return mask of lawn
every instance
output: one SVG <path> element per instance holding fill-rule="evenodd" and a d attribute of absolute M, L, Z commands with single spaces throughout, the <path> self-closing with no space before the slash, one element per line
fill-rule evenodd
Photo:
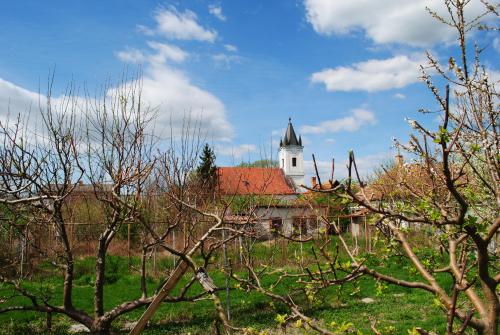
<path fill-rule="evenodd" d="M 382 285 L 369 277 L 364 277 L 354 282 L 346 284 L 342 287 L 330 287 L 319 292 L 314 303 L 308 303 L 306 296 L 299 291 L 294 298 L 306 306 L 305 313 L 309 316 L 320 320 L 329 328 L 333 323 L 337 325 L 352 323 L 352 328 L 364 334 L 370 334 L 370 318 L 378 321 L 377 328 L 385 334 L 408 334 L 408 330 L 418 326 L 441 333 L 445 330 L 445 316 L 438 306 L 434 304 L 434 298 L 430 293 L 420 290 L 412 290 L 391 285 Z M 207 334 L 213 325 L 216 315 L 213 303 L 209 300 L 192 302 L 164 303 L 157 312 L 144 334 Z M 273 329 L 279 327 L 275 316 L 288 313 L 287 308 L 256 292 L 248 292 L 238 289 L 235 282 L 231 282 L 230 302 L 231 322 L 237 327 L 251 327 L 256 330 Z M 110 309 L 120 303 L 139 296 L 139 275 L 128 270 L 128 261 L 125 257 L 111 256 L 107 259 L 108 267 L 106 278 L 108 283 L 105 288 L 105 308 Z M 48 333 L 45 326 L 45 315 L 36 314 L 31 312 L 12 312 L 0 315 L 0 321 L 4 326 L 0 330 L 0 334 L 43 334 Z M 76 307 L 90 312 L 93 308 L 93 257 L 78 260 L 76 267 L 76 281 L 74 291 L 74 302 Z M 62 296 L 62 280 L 45 267 L 36 277 L 23 283 L 24 287 L 46 294 L 55 302 Z M 372 265 L 387 273 L 408 279 L 419 278 L 411 270 L 405 260 L 397 256 L 377 257 L 372 255 L 366 259 Z M 292 272 L 298 270 L 289 264 L 281 264 L 277 261 L 273 273 L 263 278 L 263 285 L 271 285 L 277 278 L 282 270 Z M 62 316 L 54 316 L 52 333 L 65 334 L 72 321 Z M 126 322 L 136 320 L 144 310 L 140 309 L 123 316 L 113 324 L 116 332 L 126 334 L 121 328 Z M 290 278 L 275 288 L 275 292 L 281 293 L 297 291 L 300 287 Z M 260 245 L 255 252 L 260 259 L 268 259 L 276 246 Z M 217 286 L 224 287 L 225 279 L 224 274 L 215 266 L 210 272 Z M 160 285 L 162 279 L 160 275 L 156 278 L 148 277 L 148 284 L 150 292 Z M 0 298 L 10 296 L 13 292 L 5 285 L 0 287 Z M 172 266 L 171 259 L 163 259 L 160 269 L 165 269 Z M 192 288 L 191 295 L 201 292 L 201 288 L 196 283 Z M 310 261 L 311 252 L 303 251 L 305 264 Z M 362 298 L 372 298 L 374 302 L 368 303 L 362 302 Z M 226 292 L 220 292 L 221 299 L 226 302 Z M 449 280 L 444 275 L 437 278 L 442 282 Z M 296 255 L 297 249 L 287 250 L 289 254 Z M 20 297 L 15 299 L 18 303 L 28 301 Z M 310 250 L 309 246 L 305 245 L 302 250 Z M 190 278 L 185 278 L 183 284 Z"/>

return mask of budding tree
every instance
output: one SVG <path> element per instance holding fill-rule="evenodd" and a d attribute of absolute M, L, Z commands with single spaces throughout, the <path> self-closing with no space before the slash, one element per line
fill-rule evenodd
<path fill-rule="evenodd" d="M 459 55 L 450 57 L 446 68 L 433 55 L 428 53 L 429 66 L 422 68 L 422 78 L 439 105 L 440 123 L 438 128 L 434 130 L 416 121 L 409 121 L 414 130 L 407 144 L 396 143 L 413 161 L 386 171 L 383 183 L 368 185 L 359 177 L 353 152 L 349 156 L 349 178 L 343 187 L 353 202 L 368 209 L 378 219 L 378 228 L 384 228 L 396 249 L 404 254 L 421 277 L 421 281 L 408 281 L 375 271 L 361 264 L 359 271 L 389 283 L 428 291 L 434 295 L 447 316 L 447 334 L 463 334 L 467 327 L 475 328 L 480 334 L 491 335 L 497 334 L 500 308 L 497 288 L 500 281 L 498 269 L 498 240 L 500 200 L 499 117 L 499 96 L 496 90 L 497 82 L 488 75 L 488 70 L 481 60 L 482 47 L 469 43 L 470 34 L 477 29 L 489 29 L 485 24 L 497 18 L 499 5 L 484 1 L 485 13 L 468 21 L 465 14 L 469 1 L 457 0 L 445 0 L 448 17 L 441 16 L 430 10 L 431 15 L 457 32 L 458 38 Z M 412 242 L 409 237 L 411 230 L 424 229 L 431 233 L 429 239 L 432 249 L 443 252 L 440 262 L 433 262 L 419 252 L 423 246 Z M 445 287 L 437 278 L 437 273 L 446 273 L 453 282 L 452 287 Z M 436 80 L 448 82 L 443 91 L 435 84 Z M 357 179 L 358 191 L 353 190 L 352 179 Z M 373 193 L 379 194 L 374 200 Z M 360 263 L 353 258 L 356 265 Z"/>

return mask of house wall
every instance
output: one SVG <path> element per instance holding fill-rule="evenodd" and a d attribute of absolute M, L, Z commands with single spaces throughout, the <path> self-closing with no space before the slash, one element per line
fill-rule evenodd
<path fill-rule="evenodd" d="M 266 239 L 271 238 L 275 235 L 272 230 L 272 219 L 281 219 L 281 226 L 280 233 L 286 236 L 290 236 L 294 234 L 294 220 L 301 218 L 303 219 L 306 225 L 306 229 L 305 236 L 317 232 L 320 225 L 318 221 L 316 213 L 307 207 L 271 207 L 269 208 L 258 208 L 255 212 L 259 226 L 259 230 L 261 235 L 260 238 Z"/>

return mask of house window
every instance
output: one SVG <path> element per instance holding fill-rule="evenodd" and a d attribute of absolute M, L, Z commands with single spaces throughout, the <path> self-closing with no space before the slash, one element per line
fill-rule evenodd
<path fill-rule="evenodd" d="M 292 166 L 295 167 L 297 166 L 297 160 L 294 156 L 292 159 Z"/>
<path fill-rule="evenodd" d="M 282 159 L 282 168 L 284 168 L 284 159 Z"/>
<path fill-rule="evenodd" d="M 273 237 L 277 237 L 281 232 L 282 226 L 282 219 L 280 218 L 271 218 L 270 221 L 270 230 L 271 234 Z"/>

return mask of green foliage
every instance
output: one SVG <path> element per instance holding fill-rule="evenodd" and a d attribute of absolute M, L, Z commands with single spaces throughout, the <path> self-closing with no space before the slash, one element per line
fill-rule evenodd
<path fill-rule="evenodd" d="M 450 139 L 450 136 L 447 130 L 441 126 L 439 126 L 439 130 L 433 135 L 435 135 L 434 142 L 439 144 L 442 140 L 444 143 L 448 143 Z"/>
<path fill-rule="evenodd" d="M 280 326 L 283 326 L 286 322 L 287 314 L 277 314 L 275 317 L 275 319 L 276 323 Z"/>
<path fill-rule="evenodd" d="M 87 257 L 76 261 L 75 265 L 74 278 L 76 284 L 81 285 L 95 285 L 95 277 L 96 257 Z M 108 255 L 106 258 L 106 266 L 104 280 L 107 285 L 116 283 L 120 278 L 128 272 L 128 263 L 124 262 L 122 257 L 118 256 L 114 256 Z"/>
<path fill-rule="evenodd" d="M 333 330 L 334 333 L 339 334 L 343 334 L 352 333 L 354 330 L 354 324 L 351 322 L 344 321 L 339 324 L 336 323 L 338 322 L 332 321 L 330 324 L 330 326 Z"/>
<path fill-rule="evenodd" d="M 212 148 L 207 144 L 205 144 L 200 159 L 200 164 L 196 170 L 197 174 L 201 181 L 205 185 L 214 185 L 215 180 L 217 176 L 217 168 L 215 164 L 216 157 L 214 152 Z"/>
<path fill-rule="evenodd" d="M 377 295 L 375 296 L 382 296 L 386 290 L 388 285 L 381 281 L 377 281 L 375 294 Z"/>

